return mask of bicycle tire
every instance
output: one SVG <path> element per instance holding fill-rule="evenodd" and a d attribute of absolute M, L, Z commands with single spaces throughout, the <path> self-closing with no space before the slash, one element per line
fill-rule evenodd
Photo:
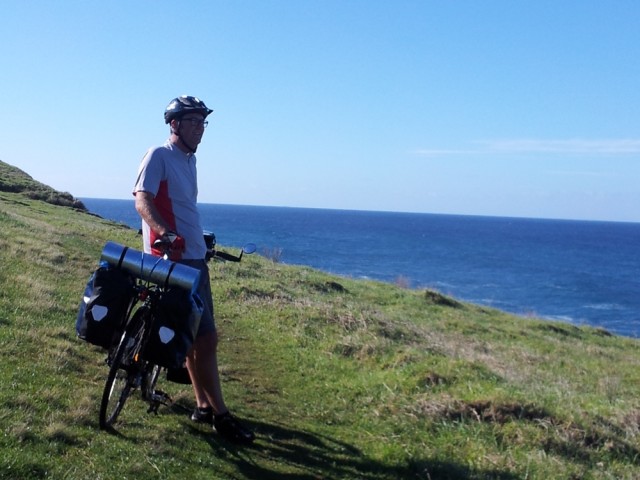
<path fill-rule="evenodd" d="M 140 350 L 144 336 L 145 317 L 148 309 L 141 307 L 135 313 L 126 327 L 111 361 L 111 365 L 105 385 L 100 406 L 99 420 L 100 428 L 107 429 L 112 427 L 122 410 L 128 398 L 138 385 L 141 371 L 141 364 L 136 361 L 137 355 Z"/>

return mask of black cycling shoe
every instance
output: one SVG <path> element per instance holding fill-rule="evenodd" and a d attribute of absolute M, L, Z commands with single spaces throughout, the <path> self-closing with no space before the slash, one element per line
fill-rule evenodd
<path fill-rule="evenodd" d="M 236 443 L 248 444 L 253 442 L 255 438 L 254 433 L 246 427 L 235 417 L 230 412 L 226 412 L 225 414 L 214 416 L 213 423 L 217 433 L 227 440 Z"/>
<path fill-rule="evenodd" d="M 214 422 L 213 411 L 212 407 L 201 408 L 197 407 L 196 408 L 190 417 L 192 421 L 199 423 L 204 423 L 213 425 Z"/>

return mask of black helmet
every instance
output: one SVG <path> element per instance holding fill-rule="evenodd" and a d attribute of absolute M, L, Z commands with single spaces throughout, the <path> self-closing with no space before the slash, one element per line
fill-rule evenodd
<path fill-rule="evenodd" d="M 214 111 L 210 109 L 201 100 L 196 97 L 183 95 L 172 100 L 166 108 L 164 115 L 165 123 L 168 124 L 175 118 L 179 118 L 188 113 L 196 112 L 202 114 L 205 118 Z"/>

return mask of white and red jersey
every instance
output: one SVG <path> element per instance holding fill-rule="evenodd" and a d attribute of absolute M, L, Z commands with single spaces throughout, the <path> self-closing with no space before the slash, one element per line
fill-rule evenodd
<path fill-rule="evenodd" d="M 195 155 L 182 152 L 177 146 L 168 141 L 162 146 L 149 149 L 143 158 L 138 171 L 138 177 L 133 190 L 134 195 L 138 192 L 147 192 L 154 195 L 154 203 L 160 214 L 173 231 L 185 239 L 186 247 L 182 259 L 205 259 L 206 250 L 200 218 L 197 206 L 197 193 L 198 195 L 196 160 Z M 159 236 L 151 230 L 146 222 L 142 221 L 143 243 L 144 253 L 159 254 L 150 247 Z"/>

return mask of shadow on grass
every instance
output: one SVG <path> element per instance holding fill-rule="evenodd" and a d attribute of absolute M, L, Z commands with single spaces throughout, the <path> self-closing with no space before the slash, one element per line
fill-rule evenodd
<path fill-rule="evenodd" d="M 256 434 L 256 440 L 253 444 L 244 446 L 231 443 L 212 433 L 210 429 L 186 420 L 182 423 L 185 429 L 209 445 L 216 457 L 221 461 L 233 466 L 236 476 L 226 474 L 228 479 L 243 479 L 278 480 L 284 479 L 307 480 L 328 479 L 389 480 L 407 479 L 452 480 L 475 479 L 515 480 L 520 477 L 512 473 L 496 470 L 477 470 L 456 462 L 425 457 L 412 459 L 403 464 L 386 463 L 368 457 L 355 446 L 326 435 L 291 428 L 284 425 L 242 419 Z M 183 416 L 192 410 L 177 403 L 169 409 L 173 414 Z M 106 432 L 125 440 L 129 437 L 114 428 L 108 428 Z"/>
<path fill-rule="evenodd" d="M 439 460 L 431 460 L 427 458 L 413 460 L 405 465 L 390 465 L 367 457 L 356 447 L 324 435 L 296 430 L 280 425 L 259 422 L 245 421 L 256 433 L 256 442 L 248 446 L 240 446 L 230 443 L 195 426 L 190 426 L 194 435 L 199 435 L 210 444 L 216 455 L 235 465 L 242 478 L 267 480 L 272 479 L 360 479 L 364 480 L 401 479 L 471 479 L 475 478 L 507 480 L 519 478 L 512 474 L 498 471 L 473 471 L 463 465 Z"/>

